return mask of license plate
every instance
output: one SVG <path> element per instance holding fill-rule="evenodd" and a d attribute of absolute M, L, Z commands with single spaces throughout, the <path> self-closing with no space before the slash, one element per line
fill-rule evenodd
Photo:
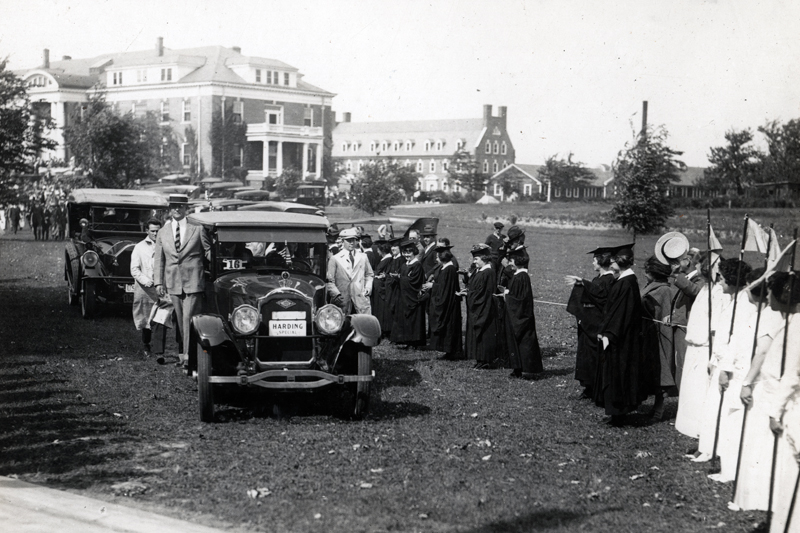
<path fill-rule="evenodd" d="M 133 294 L 125 293 L 123 296 L 123 303 L 133 303 Z"/>
<path fill-rule="evenodd" d="M 269 335 L 272 336 L 290 337 L 299 336 L 306 336 L 306 321 L 294 320 L 269 320 Z"/>
<path fill-rule="evenodd" d="M 135 289 L 134 288 L 134 284 L 125 284 L 124 288 L 126 293 L 133 293 Z"/>

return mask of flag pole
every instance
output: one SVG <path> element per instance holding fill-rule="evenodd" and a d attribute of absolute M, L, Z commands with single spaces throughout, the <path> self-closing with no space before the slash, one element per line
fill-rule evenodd
<path fill-rule="evenodd" d="M 751 406 L 745 405 L 745 409 L 743 415 L 742 426 L 737 461 L 735 478 L 734 479 L 732 495 L 732 502 L 735 498 L 738 484 L 744 443 L 745 431 L 748 414 L 752 405 L 752 397 L 751 399 Z M 751 353 L 751 366 L 756 354 L 759 324 L 766 290 L 766 280 L 760 285 L 759 298 L 752 348 Z M 767 271 L 772 243 L 772 232 L 770 232 L 767 244 L 767 248 L 764 263 L 764 270 Z M 775 224 L 770 224 L 771 230 Z"/>
<path fill-rule="evenodd" d="M 771 523 L 773 508 L 776 462 L 779 439 L 779 435 L 774 435 L 773 450 L 771 469 L 767 517 L 768 524 Z M 797 245 L 797 235 L 798 231 L 796 227 L 794 230 L 794 241 L 792 245 L 792 258 L 789 267 L 789 303 L 793 294 L 795 280 L 794 269 Z M 780 375 L 782 380 L 785 370 L 786 356 L 788 339 L 789 317 L 790 313 L 787 312 L 785 319 L 781 366 Z"/>

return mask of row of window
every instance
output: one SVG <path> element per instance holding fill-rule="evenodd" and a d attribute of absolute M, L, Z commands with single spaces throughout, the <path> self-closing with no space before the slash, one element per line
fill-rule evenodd
<path fill-rule="evenodd" d="M 431 174 L 437 171 L 437 163 L 435 160 L 431 160 L 428 165 L 428 170 Z M 425 167 L 423 160 L 418 160 L 415 166 L 417 172 L 423 172 Z M 493 174 L 500 170 L 500 164 L 496 161 L 494 161 L 491 166 Z M 352 172 L 354 167 L 353 162 L 347 160 L 345 167 L 347 172 Z M 483 161 L 483 172 L 488 174 L 490 167 L 489 161 Z M 449 161 L 445 160 L 442 163 L 442 171 L 446 172 L 449 168 Z M 356 166 L 358 173 L 363 169 L 364 161 L 358 161 Z M 502 168 L 506 168 L 509 165 L 507 161 L 502 161 Z M 406 160 L 405 166 L 412 166 L 411 160 Z"/>
<path fill-rule="evenodd" d="M 264 83 L 268 85 L 281 85 L 281 77 L 278 71 L 255 69 L 255 77 L 256 83 Z M 283 72 L 283 86 L 290 86 L 290 74 L 287 72 Z"/>
<path fill-rule="evenodd" d="M 532 196 L 533 184 L 531 183 L 524 183 L 523 186 L 523 190 L 522 192 L 523 196 Z M 501 196 L 503 193 L 502 188 L 502 184 L 498 183 L 493 183 L 493 196 Z"/>
<path fill-rule="evenodd" d="M 160 81 L 165 82 L 173 81 L 173 70 L 170 66 L 169 68 L 160 68 Z M 140 69 L 136 71 L 136 83 L 147 83 L 148 79 L 148 69 Z M 112 85 L 116 86 L 119 85 L 123 85 L 123 72 L 112 72 Z"/>
<path fill-rule="evenodd" d="M 581 187 L 563 187 L 563 193 L 566 198 L 581 198 Z M 601 196 L 602 192 L 602 189 L 598 187 L 585 187 L 583 190 L 583 198 L 593 198 Z M 562 194 L 562 187 L 554 187 L 552 190 L 553 197 L 559 198 Z"/>
<path fill-rule="evenodd" d="M 397 152 L 402 150 L 411 151 L 416 143 L 410 140 L 402 141 L 397 140 L 395 141 L 371 141 L 369 149 L 370 153 L 379 151 L 383 153 L 388 151 L 391 145 L 392 151 Z M 426 140 L 424 144 L 424 151 L 428 152 L 434 150 L 438 152 L 442 151 L 446 144 L 445 140 Z M 342 142 L 342 152 L 356 152 L 361 148 L 361 141 Z M 461 139 L 456 142 L 456 150 L 461 150 L 465 148 L 466 144 L 465 140 Z"/>
<path fill-rule="evenodd" d="M 500 143 L 495 140 L 494 142 L 487 140 L 485 144 L 485 154 L 492 154 L 490 153 L 506 155 L 507 153 L 507 146 L 505 140 Z"/>

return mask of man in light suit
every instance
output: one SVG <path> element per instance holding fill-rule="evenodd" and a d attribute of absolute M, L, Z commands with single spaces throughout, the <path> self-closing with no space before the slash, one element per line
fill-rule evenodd
<path fill-rule="evenodd" d="M 172 194 L 169 198 L 169 208 L 172 219 L 159 231 L 156 241 L 154 264 L 154 282 L 159 296 L 169 294 L 176 312 L 179 326 L 181 330 L 183 341 L 179 364 L 186 366 L 189 350 L 194 348 L 189 344 L 191 318 L 202 311 L 202 302 L 205 285 L 203 259 L 210 260 L 210 240 L 205 230 L 199 225 L 188 223 L 186 216 L 188 204 L 188 195 Z"/>
<path fill-rule="evenodd" d="M 367 257 L 363 252 L 357 249 L 358 233 L 357 228 L 348 228 L 341 231 L 339 235 L 342 241 L 342 250 L 329 259 L 327 271 L 327 286 L 332 302 L 342 308 L 346 314 L 354 313 L 371 314 L 370 296 L 373 282 L 374 274 Z"/>

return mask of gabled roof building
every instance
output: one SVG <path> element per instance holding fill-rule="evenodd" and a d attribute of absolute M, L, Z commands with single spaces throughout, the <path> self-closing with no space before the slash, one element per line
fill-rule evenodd
<path fill-rule="evenodd" d="M 465 150 L 473 156 L 485 174 L 490 175 L 515 162 L 515 151 L 506 127 L 507 107 L 499 106 L 499 116 L 493 116 L 492 105 L 484 105 L 482 118 L 468 119 L 405 121 L 385 122 L 350 122 L 350 113 L 343 113 L 343 121 L 337 124 L 333 131 L 332 159 L 341 164 L 350 180 L 356 176 L 366 162 L 382 159 L 388 159 L 411 166 L 421 175 L 419 189 L 426 191 L 461 192 L 459 183 L 451 183 L 447 170 L 452 157 L 458 150 Z"/>
<path fill-rule="evenodd" d="M 248 168 L 248 179 L 257 182 L 268 176 L 278 176 L 291 164 L 308 177 L 321 177 L 324 147 L 333 127 L 331 108 L 333 94 L 306 82 L 297 68 L 275 59 L 244 55 L 239 47 L 210 46 L 178 50 L 167 49 L 160 37 L 152 50 L 103 54 L 92 58 L 76 59 L 65 56 L 60 61 L 50 61 L 49 50 L 44 50 L 43 65 L 17 73 L 29 84 L 29 95 L 37 112 L 54 120 L 57 129 L 52 133 L 59 145 L 53 156 L 70 161 L 69 140 L 64 138 L 64 129 L 76 108 L 81 106 L 91 93 L 101 88 L 106 91 L 106 100 L 120 111 L 139 115 L 150 111 L 156 113 L 161 124 L 172 128 L 180 145 L 180 159 L 186 169 L 195 161 L 208 171 L 212 168 L 212 147 L 208 137 L 214 112 L 234 113 L 234 120 L 247 123 L 247 147 L 238 147 L 239 157 L 225 164 L 226 169 L 235 166 Z M 191 127 L 197 140 L 196 146 L 190 146 L 186 133 Z"/>

